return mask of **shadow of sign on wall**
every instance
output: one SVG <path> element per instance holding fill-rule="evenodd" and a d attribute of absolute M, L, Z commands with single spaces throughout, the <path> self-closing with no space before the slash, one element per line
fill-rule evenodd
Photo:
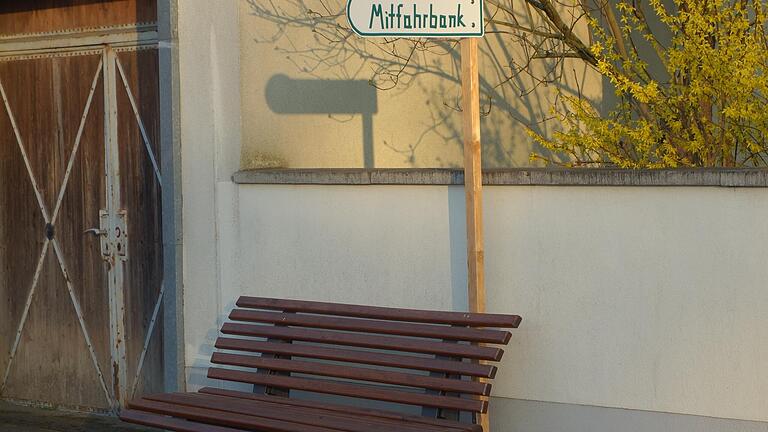
<path fill-rule="evenodd" d="M 365 80 L 326 80 L 312 79 L 308 80 L 294 79 L 282 74 L 278 74 L 271 77 L 267 84 L 265 95 L 268 106 L 276 114 L 290 114 L 361 115 L 363 123 L 363 146 L 364 168 L 375 168 L 373 136 L 373 115 L 378 112 L 377 90 Z"/>

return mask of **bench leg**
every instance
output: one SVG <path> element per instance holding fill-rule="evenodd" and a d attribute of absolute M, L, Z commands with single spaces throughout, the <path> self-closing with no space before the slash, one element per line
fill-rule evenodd
<path fill-rule="evenodd" d="M 290 389 L 271 387 L 257 384 L 253 386 L 253 393 L 258 394 L 283 397 L 290 397 Z M 274 374 L 286 376 L 291 376 L 290 372 L 277 372 L 267 369 L 258 369 L 256 373 L 267 374 Z M 261 353 L 262 357 L 267 358 L 291 359 L 291 356 L 268 354 Z M 266 339 L 270 342 L 281 343 L 292 343 L 292 340 Z M 277 327 L 282 325 L 276 324 Z M 283 312 L 287 314 L 291 312 Z"/>
<path fill-rule="evenodd" d="M 450 420 L 458 421 L 460 420 L 461 412 L 457 410 L 453 410 L 431 407 L 422 407 L 422 417 L 439 418 Z M 457 376 L 436 372 L 431 372 L 429 376 L 433 377 L 459 379 L 463 378 L 459 375 Z M 460 397 L 460 394 L 446 393 L 434 390 L 426 389 L 425 394 L 437 395 L 452 396 Z M 456 358 L 436 355 L 435 359 L 445 360 L 462 361 L 462 358 Z M 451 342 L 456 343 L 456 341 L 443 340 L 446 342 Z"/>

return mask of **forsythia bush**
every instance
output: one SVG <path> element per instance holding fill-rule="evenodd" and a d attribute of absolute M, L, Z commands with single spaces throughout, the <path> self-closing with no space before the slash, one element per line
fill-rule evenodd
<path fill-rule="evenodd" d="M 565 108 L 554 111 L 564 128 L 548 139 L 531 131 L 535 139 L 551 152 L 568 156 L 569 162 L 558 162 L 540 154 L 532 157 L 569 166 L 611 166 L 624 168 L 709 167 L 737 167 L 768 166 L 768 32 L 765 0 L 676 0 L 669 2 L 650 0 L 650 8 L 642 9 L 639 1 L 621 0 L 616 3 L 618 30 L 607 32 L 605 24 L 591 19 L 593 38 L 590 48 L 597 70 L 612 83 L 620 103 L 610 114 L 601 114 L 596 107 L 582 97 L 563 95 Z"/>

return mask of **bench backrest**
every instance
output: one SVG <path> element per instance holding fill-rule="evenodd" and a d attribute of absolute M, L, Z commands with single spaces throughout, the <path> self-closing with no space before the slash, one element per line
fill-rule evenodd
<path fill-rule="evenodd" d="M 420 406 L 428 416 L 456 418 L 459 412 L 486 412 L 491 386 L 486 380 L 495 377 L 497 369 L 492 363 L 502 359 L 503 350 L 495 345 L 506 345 L 512 335 L 506 329 L 519 327 L 521 320 L 520 316 L 508 315 L 428 311 L 249 297 L 241 297 L 221 331 L 225 335 L 217 339 L 216 346 L 220 351 L 213 354 L 212 362 L 218 366 L 209 369 L 208 378 L 251 384 L 268 393 L 285 395 L 289 389 Z"/>

